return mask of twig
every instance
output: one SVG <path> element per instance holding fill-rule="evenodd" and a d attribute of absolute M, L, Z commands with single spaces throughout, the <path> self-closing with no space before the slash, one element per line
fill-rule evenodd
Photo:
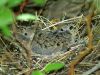
<path fill-rule="evenodd" d="M 33 70 L 29 68 L 26 69 L 22 71 L 15 75 L 21 75 L 27 73 L 27 72 Z"/>
<path fill-rule="evenodd" d="M 18 15 L 23 11 L 24 7 L 28 4 L 29 0 L 24 0 L 24 1 L 20 6 L 20 8 L 19 11 L 15 14 Z"/>
<path fill-rule="evenodd" d="M 90 12 L 86 17 L 87 29 L 89 42 L 88 43 L 87 49 L 81 52 L 80 52 L 78 56 L 75 57 L 77 58 L 70 63 L 69 75 L 76 75 L 74 74 L 75 70 L 74 72 L 74 68 L 81 60 L 82 62 L 82 58 L 83 59 L 89 54 L 93 51 L 93 45 L 92 40 L 93 42 L 93 36 L 92 32 L 91 25 L 92 18 L 94 14 L 94 8 L 93 5 L 91 10 L 90 8 Z"/>
<path fill-rule="evenodd" d="M 51 25 L 41 30 L 44 30 L 52 27 L 60 24 L 65 23 L 72 20 L 79 19 L 83 17 L 83 15 L 73 18 L 61 21 Z"/>
<path fill-rule="evenodd" d="M 82 75 L 89 75 L 99 69 L 100 69 L 100 62 L 97 64 L 91 69 L 83 73 Z"/>
<path fill-rule="evenodd" d="M 5 47 L 5 50 L 6 48 L 9 52 L 5 51 L 4 51 L 7 56 L 8 56 L 11 61 L 14 61 L 12 59 L 12 55 L 13 55 L 11 51 L 9 49 L 9 47 L 8 49 L 6 44 L 0 36 L 1 43 L 2 42 Z"/>
<path fill-rule="evenodd" d="M 47 25 L 42 19 L 42 18 L 47 21 L 51 26 L 53 24 L 49 21 L 50 20 L 42 16 L 38 16 L 40 17 L 40 21 L 47 27 Z M 50 30 L 49 27 L 48 29 Z"/>
<path fill-rule="evenodd" d="M 73 53 L 73 50 L 70 50 L 70 51 L 63 53 L 65 54 L 60 55 L 60 59 L 57 61 L 62 61 L 62 60 L 67 58 L 67 57 Z"/>

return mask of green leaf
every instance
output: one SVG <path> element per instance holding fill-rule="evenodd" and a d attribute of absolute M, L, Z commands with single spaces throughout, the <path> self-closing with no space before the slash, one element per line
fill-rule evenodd
<path fill-rule="evenodd" d="M 7 3 L 8 0 L 0 0 L 0 6 L 2 6 L 6 3 Z"/>
<path fill-rule="evenodd" d="M 48 73 L 52 71 L 56 71 L 64 67 L 64 63 L 60 62 L 56 62 L 52 63 L 48 63 L 43 69 L 44 72 Z"/>
<path fill-rule="evenodd" d="M 9 7 L 13 7 L 18 5 L 22 2 L 24 1 L 22 0 L 8 0 L 8 2 L 7 6 Z"/>
<path fill-rule="evenodd" d="M 34 3 L 39 6 L 44 6 L 47 0 L 33 0 Z"/>
<path fill-rule="evenodd" d="M 4 35 L 9 36 L 11 36 L 10 29 L 8 28 L 8 24 L 9 24 L 13 22 L 13 15 L 12 11 L 8 8 L 2 6 L 2 8 L 0 10 L 0 28 L 4 34 Z"/>
<path fill-rule="evenodd" d="M 31 14 L 19 14 L 21 15 L 17 16 L 17 20 L 25 21 L 34 20 L 39 20 L 39 18 L 38 17 Z"/>
<path fill-rule="evenodd" d="M 11 33 L 9 28 L 5 25 L 5 27 L 4 25 L 1 29 L 4 35 L 9 37 L 10 35 L 11 37 Z"/>
<path fill-rule="evenodd" d="M 3 7 L 0 9 L 0 27 L 2 27 L 2 26 L 10 24 L 12 21 L 13 23 L 13 13 L 12 12 L 9 8 Z"/>
<path fill-rule="evenodd" d="M 34 71 L 33 71 L 31 75 L 45 75 L 45 74 L 38 70 Z"/>

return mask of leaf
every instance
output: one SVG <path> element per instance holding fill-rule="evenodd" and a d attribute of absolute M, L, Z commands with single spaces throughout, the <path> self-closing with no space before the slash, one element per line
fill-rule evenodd
<path fill-rule="evenodd" d="M 0 0 L 0 6 L 2 6 L 6 3 L 7 3 L 8 0 Z"/>
<path fill-rule="evenodd" d="M 37 70 L 35 71 L 33 71 L 31 75 L 46 75 L 41 72 L 42 71 Z"/>
<path fill-rule="evenodd" d="M 7 6 L 9 7 L 13 7 L 18 5 L 24 1 L 22 0 L 8 0 Z"/>
<path fill-rule="evenodd" d="M 4 35 L 9 37 L 10 35 L 11 37 L 11 33 L 9 28 L 5 25 L 5 26 L 2 27 L 2 31 Z"/>
<path fill-rule="evenodd" d="M 60 62 L 57 62 L 53 63 L 48 63 L 43 69 L 44 72 L 48 73 L 52 71 L 56 71 L 64 67 L 64 63 Z"/>
<path fill-rule="evenodd" d="M 21 15 L 17 16 L 17 20 L 25 21 L 34 20 L 39 20 L 39 18 L 38 17 L 31 14 L 19 14 Z"/>
<path fill-rule="evenodd" d="M 44 6 L 47 0 L 32 0 L 36 5 L 40 6 Z"/>
<path fill-rule="evenodd" d="M 11 36 L 10 29 L 8 28 L 8 24 L 12 23 L 13 21 L 13 15 L 12 11 L 8 8 L 4 7 L 2 7 L 0 11 L 0 28 L 4 34 L 4 35 L 9 36 Z"/>
<path fill-rule="evenodd" d="M 2 27 L 2 26 L 10 24 L 12 21 L 13 23 L 13 13 L 12 12 L 9 8 L 3 7 L 0 9 L 0 27 Z"/>

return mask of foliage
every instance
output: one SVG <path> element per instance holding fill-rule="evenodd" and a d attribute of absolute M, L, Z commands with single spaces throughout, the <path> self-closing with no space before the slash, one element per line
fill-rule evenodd
<path fill-rule="evenodd" d="M 0 6 L 2 6 L 6 4 L 8 0 L 0 0 Z"/>
<path fill-rule="evenodd" d="M 9 36 L 11 36 L 10 29 L 8 27 L 9 24 L 13 22 L 14 15 L 12 11 L 9 7 L 12 7 L 17 5 L 23 1 L 21 0 L 1 0 L 0 3 L 0 28 L 4 34 L 4 35 Z"/>
<path fill-rule="evenodd" d="M 0 27 L 4 26 L 3 25 L 11 23 L 13 20 L 13 15 L 12 11 L 8 8 L 4 6 L 3 5 L 0 11 Z"/>
<path fill-rule="evenodd" d="M 32 0 L 36 5 L 40 6 L 44 6 L 47 0 Z"/>
<path fill-rule="evenodd" d="M 47 64 L 41 71 L 37 70 L 32 72 L 32 75 L 44 75 L 44 73 L 49 73 L 53 71 L 56 71 L 64 67 L 64 63 L 60 62 L 56 62 L 52 63 L 51 62 Z"/>
<path fill-rule="evenodd" d="M 39 70 L 35 70 L 37 71 L 33 71 L 32 74 L 33 75 L 46 75 Z"/>
<path fill-rule="evenodd" d="M 56 71 L 62 68 L 63 66 L 64 68 L 64 63 L 59 62 L 55 62 L 53 63 L 49 63 L 44 67 L 43 71 L 47 73 L 51 72 L 52 71 Z"/>
<path fill-rule="evenodd" d="M 34 20 L 32 21 L 36 20 L 40 20 L 39 19 L 38 17 L 31 14 L 21 14 L 17 16 L 17 20 L 24 21 Z"/>
<path fill-rule="evenodd" d="M 16 6 L 23 2 L 25 0 L 0 0 L 0 28 L 4 34 L 4 35 L 9 36 L 11 36 L 10 30 L 8 26 L 10 24 L 14 21 L 13 20 L 15 17 L 13 13 L 11 8 Z M 23 21 L 34 20 L 38 20 L 38 17 L 31 14 L 21 14 L 17 17 L 17 19 L 22 21 L 25 20 Z M 46 2 L 46 0 L 33 0 L 34 3 L 40 6 L 44 5 Z"/>
<path fill-rule="evenodd" d="M 13 7 L 18 5 L 25 0 L 8 0 L 7 5 L 9 7 Z"/>

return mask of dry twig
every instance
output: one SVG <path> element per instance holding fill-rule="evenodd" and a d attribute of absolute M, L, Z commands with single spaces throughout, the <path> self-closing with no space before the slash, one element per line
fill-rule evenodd
<path fill-rule="evenodd" d="M 74 67 L 81 61 L 83 60 L 81 59 L 83 59 L 89 54 L 93 51 L 93 45 L 92 40 L 93 42 L 93 36 L 92 32 L 91 25 L 92 18 L 94 14 L 94 8 L 93 5 L 91 10 L 90 8 L 90 12 L 86 17 L 87 29 L 88 37 L 89 41 L 88 39 L 88 44 L 87 49 L 81 52 L 80 52 L 78 56 L 75 57 L 77 58 L 70 63 L 69 75 L 75 75 Z"/>
<path fill-rule="evenodd" d="M 99 69 L 100 69 L 100 62 L 97 64 L 91 69 L 83 73 L 82 75 L 89 75 L 95 71 Z"/>

